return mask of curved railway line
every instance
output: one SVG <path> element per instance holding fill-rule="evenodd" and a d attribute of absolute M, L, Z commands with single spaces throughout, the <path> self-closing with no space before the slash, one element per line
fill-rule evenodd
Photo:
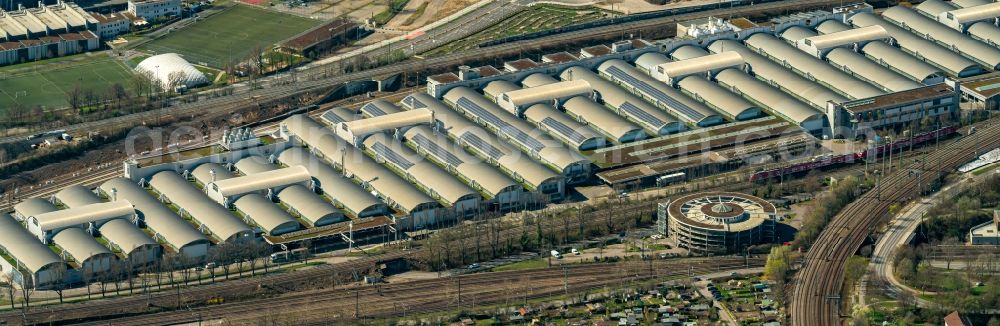
<path fill-rule="evenodd" d="M 204 306 L 190 309 L 111 320 L 115 325 L 152 325 L 210 319 L 223 319 L 237 323 L 264 319 L 278 314 L 294 317 L 297 324 L 328 324 L 332 321 L 349 323 L 358 318 L 386 318 L 399 317 L 405 314 L 424 314 L 506 302 L 543 298 L 566 293 L 578 293 L 620 283 L 694 275 L 742 268 L 763 266 L 764 259 L 751 259 L 746 262 L 740 257 L 720 257 L 713 259 L 688 259 L 672 261 L 644 261 L 609 264 L 589 264 L 515 271 L 469 274 L 453 277 L 388 284 L 377 286 L 357 286 L 319 290 L 213 306 Z M 94 325 L 108 324 L 108 320 L 90 323 Z M 461 302 L 459 302 L 459 286 L 461 290 Z"/>
<path fill-rule="evenodd" d="M 804 267 L 796 274 L 789 310 L 793 325 L 841 325 L 840 300 L 844 268 L 847 258 L 854 254 L 890 205 L 897 202 L 906 202 L 918 196 L 919 187 L 940 173 L 947 173 L 958 166 L 975 158 L 978 153 L 1000 146 L 1000 128 L 980 126 L 979 131 L 947 144 L 928 154 L 922 159 L 929 165 L 920 173 L 912 173 L 921 170 L 912 166 L 894 171 L 882 180 L 881 189 L 876 186 L 839 212 L 823 230 L 806 255 Z"/>

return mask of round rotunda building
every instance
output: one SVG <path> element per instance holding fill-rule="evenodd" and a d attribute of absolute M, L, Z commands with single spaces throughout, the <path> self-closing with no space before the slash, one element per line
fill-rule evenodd
<path fill-rule="evenodd" d="M 774 205 L 760 198 L 746 194 L 731 192 L 705 192 L 685 195 L 658 205 L 658 231 L 676 242 L 677 246 L 688 249 L 694 254 L 706 254 L 739 253 L 749 246 L 774 241 L 776 209 Z"/>

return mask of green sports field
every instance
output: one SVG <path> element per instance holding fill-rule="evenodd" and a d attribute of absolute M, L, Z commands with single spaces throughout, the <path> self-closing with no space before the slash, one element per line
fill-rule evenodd
<path fill-rule="evenodd" d="M 204 64 L 221 69 L 227 62 L 235 62 L 245 58 L 257 47 L 263 49 L 316 26 L 323 22 L 320 21 L 245 5 L 235 5 L 220 13 L 212 15 L 198 22 L 170 33 L 160 38 L 141 45 L 138 49 L 156 54 L 167 53 L 178 53 L 193 64 Z"/>
<path fill-rule="evenodd" d="M 89 89 L 97 93 L 105 93 L 116 81 L 129 89 L 131 72 L 123 63 L 105 55 L 94 55 L 93 57 L 63 65 L 44 64 L 44 61 L 36 63 L 29 63 L 24 65 L 34 65 L 29 69 L 24 69 L 23 65 L 8 66 L 0 70 L 0 109 L 11 107 L 18 103 L 30 107 L 37 105 L 53 108 L 59 108 L 68 106 L 67 93 L 79 85 L 83 89 Z"/>

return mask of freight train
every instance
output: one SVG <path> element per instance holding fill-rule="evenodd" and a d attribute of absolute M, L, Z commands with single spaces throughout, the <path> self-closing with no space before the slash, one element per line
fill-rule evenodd
<path fill-rule="evenodd" d="M 839 155 L 830 155 L 819 157 L 809 162 L 799 163 L 778 168 L 760 171 L 750 174 L 749 181 L 755 182 L 786 175 L 798 173 L 835 165 L 844 164 L 849 164 L 862 161 L 869 155 L 874 155 L 881 156 L 887 153 L 891 150 L 902 149 L 936 139 L 948 137 L 956 133 L 959 127 L 947 127 L 924 133 L 887 144 L 875 147 L 870 150 L 847 154 Z"/>

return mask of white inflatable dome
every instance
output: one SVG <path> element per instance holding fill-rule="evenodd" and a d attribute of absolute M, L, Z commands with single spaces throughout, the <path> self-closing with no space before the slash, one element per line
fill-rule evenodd
<path fill-rule="evenodd" d="M 136 68 L 136 72 L 147 74 L 157 80 L 164 89 L 181 87 L 192 88 L 210 83 L 206 76 L 192 65 L 176 53 L 169 53 L 152 56 L 139 63 Z"/>

